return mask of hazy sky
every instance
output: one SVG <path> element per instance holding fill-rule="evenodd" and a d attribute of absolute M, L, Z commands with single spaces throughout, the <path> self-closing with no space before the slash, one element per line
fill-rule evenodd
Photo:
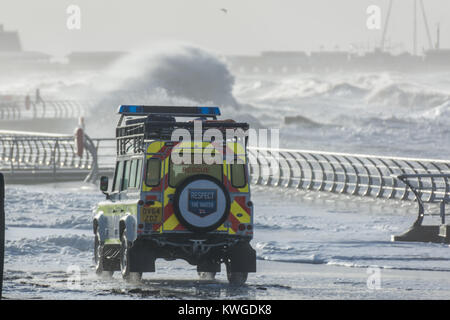
<path fill-rule="evenodd" d="M 365 23 L 368 17 L 366 10 L 369 5 L 378 5 L 381 9 L 383 24 L 389 0 L 182 0 L 1 0 L 0 5 L 0 21 L 7 30 L 20 30 L 24 49 L 48 52 L 54 55 L 62 56 L 72 51 L 93 50 L 113 50 L 130 51 L 137 47 L 148 46 L 160 41 L 173 40 L 194 43 L 224 54 L 251 54 L 266 50 L 318 50 L 322 46 L 326 49 L 338 48 L 345 50 L 349 49 L 350 44 L 374 46 L 380 44 L 381 30 L 368 30 Z M 411 50 L 413 34 L 413 0 L 395 0 L 388 32 L 388 38 L 393 45 L 403 43 L 405 50 Z M 439 21 L 441 25 L 441 47 L 450 47 L 450 0 L 424 0 L 433 41 L 436 42 L 436 27 Z M 70 4 L 78 5 L 81 10 L 81 30 L 68 30 L 66 26 L 67 15 L 66 10 Z M 420 13 L 418 27 L 419 49 L 427 45 L 423 21 Z M 220 8 L 226 8 L 228 13 L 221 12 Z"/>

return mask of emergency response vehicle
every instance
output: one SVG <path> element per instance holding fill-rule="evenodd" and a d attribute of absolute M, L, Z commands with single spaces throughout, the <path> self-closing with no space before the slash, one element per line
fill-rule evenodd
<path fill-rule="evenodd" d="M 94 254 L 97 274 L 110 274 L 119 270 L 125 280 L 140 279 L 143 272 L 155 272 L 155 259 L 162 258 L 167 260 L 182 259 L 197 267 L 197 271 L 201 279 L 213 279 L 224 263 L 230 284 L 241 285 L 245 283 L 249 272 L 256 272 L 256 254 L 250 243 L 253 236 L 253 204 L 250 198 L 249 173 L 247 157 L 247 135 L 229 137 L 226 133 L 235 130 L 246 133 L 249 127 L 247 123 L 239 123 L 232 120 L 217 120 L 221 110 L 217 107 L 178 107 L 121 105 L 118 111 L 120 118 L 116 129 L 117 159 L 112 185 L 109 186 L 108 177 L 101 177 L 100 189 L 106 196 L 106 200 L 98 204 L 94 212 L 93 227 L 95 238 Z M 187 139 L 182 135 L 176 136 L 176 132 L 187 134 L 193 139 Z M 216 138 L 220 133 L 224 139 Z M 213 157 L 220 160 L 208 161 Z"/>

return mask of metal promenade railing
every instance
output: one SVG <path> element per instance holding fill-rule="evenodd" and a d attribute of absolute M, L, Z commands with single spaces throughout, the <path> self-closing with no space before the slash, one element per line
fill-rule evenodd
<path fill-rule="evenodd" d="M 40 133 L 13 131 L 0 131 L 0 170 L 9 178 L 19 178 L 24 182 L 33 182 L 33 178 L 38 177 L 54 178 L 56 180 L 70 180 L 77 179 L 89 181 L 94 181 L 100 172 L 111 171 L 114 166 L 114 158 L 103 154 L 110 149 L 115 149 L 115 139 L 92 139 L 85 134 L 82 144 L 83 153 L 77 149 L 78 144 L 73 135 L 66 135 L 46 133 Z M 101 154 L 97 153 L 99 149 L 103 151 Z"/>
<path fill-rule="evenodd" d="M 450 243 L 450 226 L 446 224 L 446 206 L 450 201 L 450 161 L 446 160 L 420 159 L 353 154 L 304 150 L 249 148 L 250 168 L 252 183 L 259 185 L 302 189 L 378 198 L 416 201 L 418 205 L 418 214 L 413 226 L 404 234 L 392 237 L 392 241 L 411 241 L 445 243 Z M 440 225 L 422 225 L 425 216 L 440 216 Z"/>
<path fill-rule="evenodd" d="M 450 160 L 419 159 L 303 150 L 257 148 L 249 147 L 250 176 L 251 182 L 257 185 L 292 188 L 389 199 L 415 200 L 418 195 L 423 202 L 431 203 L 450 198 Z M 116 150 L 116 138 L 94 138 L 84 135 L 84 151 L 81 156 L 77 155 L 77 143 L 73 135 L 68 135 L 11 131 L 0 131 L 0 169 L 8 174 L 44 171 L 62 175 L 75 171 L 80 175 L 85 174 L 88 180 L 95 180 L 101 172 L 111 174 L 115 166 Z M 397 177 L 408 175 L 408 183 Z"/>
<path fill-rule="evenodd" d="M 419 159 L 329 152 L 302 150 L 255 148 L 250 147 L 249 151 L 251 178 L 253 183 L 259 185 L 296 188 L 302 189 L 381 198 L 407 200 L 414 200 L 416 195 L 411 188 L 397 177 L 403 175 L 416 175 L 409 177 L 409 181 L 413 181 L 419 191 L 418 195 L 423 202 L 433 202 L 440 198 L 448 199 L 450 194 L 450 186 L 448 174 L 450 174 L 450 161 L 446 160 Z"/>
<path fill-rule="evenodd" d="M 450 174 L 426 174 L 421 173 L 417 174 L 405 174 L 398 176 L 398 179 L 402 181 L 413 193 L 418 204 L 418 216 L 414 224 L 415 227 L 421 226 L 425 215 L 434 216 L 439 216 L 441 220 L 441 225 L 445 225 L 446 221 L 446 206 L 450 201 L 449 191 L 450 187 L 449 180 L 450 182 Z M 425 206 L 427 204 L 429 208 L 431 204 L 439 204 L 439 213 L 429 212 L 426 213 Z M 424 198 L 423 196 L 426 192 L 428 196 Z"/>
<path fill-rule="evenodd" d="M 445 224 L 446 206 L 450 201 L 450 161 L 446 160 L 405 158 L 304 150 L 256 148 L 251 146 L 248 150 L 249 157 L 250 179 L 252 184 L 264 186 L 320 191 L 365 197 L 414 201 L 418 202 L 418 215 L 413 227 L 404 234 L 392 238 L 396 241 L 417 241 L 450 243 L 450 226 Z M 45 181 L 58 181 L 81 180 L 93 182 L 101 175 L 112 175 L 115 167 L 117 142 L 115 138 L 91 138 L 85 134 L 82 143 L 83 152 L 79 153 L 80 141 L 76 140 L 74 135 L 68 135 L 10 131 L 0 131 L 0 171 L 5 175 L 6 181 L 25 183 Z M 425 215 L 430 216 L 439 216 L 441 220 L 440 226 L 431 225 L 421 226 Z"/>
<path fill-rule="evenodd" d="M 86 111 L 93 103 L 92 101 L 66 100 L 47 100 L 38 102 L 32 101 L 28 101 L 24 98 L 20 100 L 16 99 L 9 101 L 0 101 L 0 120 L 15 120 L 38 119 L 47 119 L 51 118 L 62 119 L 75 119 L 85 115 Z"/>

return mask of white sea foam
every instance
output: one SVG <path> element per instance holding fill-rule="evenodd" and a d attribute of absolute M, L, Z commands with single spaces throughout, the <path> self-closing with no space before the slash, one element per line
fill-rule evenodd
<path fill-rule="evenodd" d="M 5 248 L 6 254 L 15 256 L 26 255 L 57 254 L 79 254 L 79 253 L 93 250 L 93 236 L 79 235 L 67 234 L 69 235 L 53 235 L 36 238 L 25 238 L 17 240 L 6 241 Z"/>

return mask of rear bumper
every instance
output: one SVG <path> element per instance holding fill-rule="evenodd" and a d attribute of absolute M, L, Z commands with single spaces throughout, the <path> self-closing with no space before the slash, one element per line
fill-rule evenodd
<path fill-rule="evenodd" d="M 207 254 L 214 249 L 228 249 L 240 243 L 248 243 L 251 241 L 251 237 L 245 236 L 231 236 L 227 234 L 207 234 L 203 235 L 188 233 L 178 233 L 176 234 L 163 234 L 148 236 L 143 236 L 135 241 L 136 245 L 152 247 L 155 250 L 160 251 L 167 250 L 170 252 L 174 252 L 182 251 L 184 255 L 197 256 L 202 256 Z"/>
<path fill-rule="evenodd" d="M 162 258 L 168 260 L 183 259 L 193 265 L 197 265 L 198 271 L 211 272 L 219 272 L 221 263 L 229 264 L 229 266 L 233 272 L 256 272 L 256 252 L 250 245 L 251 237 L 241 237 L 216 234 L 217 235 L 209 234 L 203 237 L 193 237 L 192 234 L 176 234 L 171 235 L 163 235 L 147 237 L 140 237 L 134 242 L 130 252 L 131 254 L 132 265 L 136 266 L 135 271 L 154 271 L 154 261 L 158 258 Z"/>
<path fill-rule="evenodd" d="M 239 242 L 249 242 L 252 240 L 252 236 L 244 235 L 231 235 L 224 233 L 212 233 L 202 234 L 190 233 L 170 233 L 146 235 L 140 235 L 136 241 L 137 242 L 151 242 L 159 246 L 188 247 L 192 247 L 196 245 L 201 244 L 206 247 L 213 247 L 227 245 L 227 244 L 232 245 Z"/>

